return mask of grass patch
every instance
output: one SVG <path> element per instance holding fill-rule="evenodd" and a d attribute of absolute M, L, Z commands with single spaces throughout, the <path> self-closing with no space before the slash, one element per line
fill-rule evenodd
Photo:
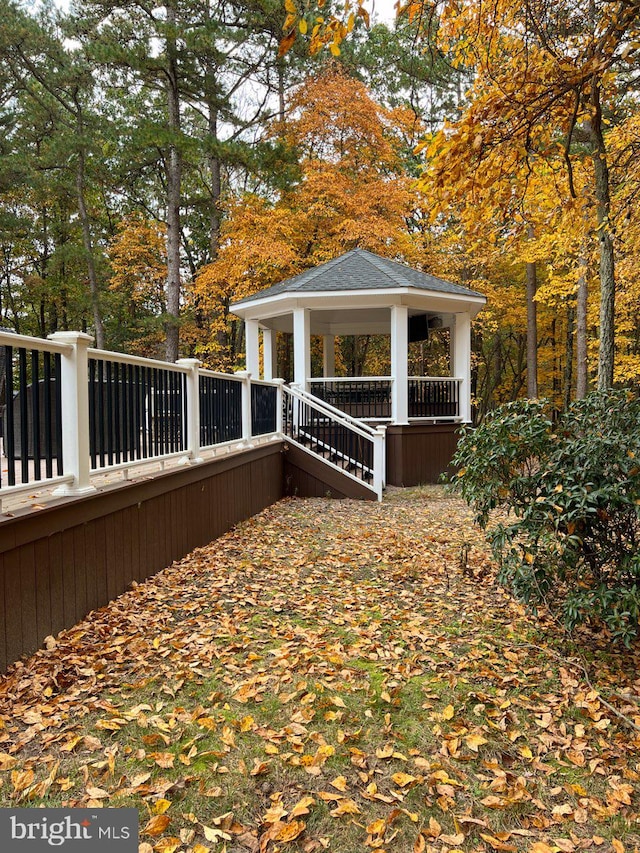
<path fill-rule="evenodd" d="M 591 637 L 580 644 L 562 643 L 552 623 L 534 621 L 495 584 L 486 549 L 463 506 L 434 486 L 391 492 L 382 505 L 327 500 L 286 501 L 152 579 L 58 638 L 55 649 L 38 653 L 4 678 L 0 695 L 0 805 L 134 806 L 139 810 L 143 842 L 159 853 L 275 851 L 446 851 L 531 850 L 535 842 L 564 850 L 633 850 L 638 844 L 639 741 L 626 721 L 638 713 L 627 696 L 637 695 L 637 655 L 615 653 Z M 463 572 L 458 558 L 463 543 L 468 544 L 469 564 Z"/>

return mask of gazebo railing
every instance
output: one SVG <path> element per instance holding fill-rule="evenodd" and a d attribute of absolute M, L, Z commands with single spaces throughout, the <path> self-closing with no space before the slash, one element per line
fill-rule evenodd
<path fill-rule="evenodd" d="M 392 408 L 392 388 L 394 380 L 390 377 L 332 377 L 328 378 L 314 378 L 309 381 L 310 393 L 352 417 L 363 420 L 391 421 L 393 417 Z M 407 386 L 408 418 L 413 419 L 456 419 L 460 417 L 460 379 L 453 377 L 408 377 Z"/>
<path fill-rule="evenodd" d="M 391 420 L 391 393 L 393 380 L 389 377 L 332 377 L 330 378 L 315 378 L 309 381 L 309 389 L 313 395 L 351 416 L 358 419 Z"/>
<path fill-rule="evenodd" d="M 445 418 L 451 419 L 460 417 L 459 392 L 461 382 L 460 378 L 446 377 L 408 377 L 408 413 L 410 419 L 420 418 L 435 419 Z"/>

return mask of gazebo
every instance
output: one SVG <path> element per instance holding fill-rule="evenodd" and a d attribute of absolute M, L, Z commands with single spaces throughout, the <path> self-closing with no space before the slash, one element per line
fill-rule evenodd
<path fill-rule="evenodd" d="M 230 310 L 244 320 L 246 340 L 246 370 L 257 379 L 260 375 L 260 335 L 262 339 L 263 379 L 277 379 L 276 332 L 285 332 L 293 335 L 293 383 L 300 388 L 355 418 L 387 426 L 387 482 L 401 486 L 432 481 L 447 467 L 455 445 L 458 426 L 471 420 L 471 321 L 487 302 L 482 294 L 361 249 L 356 249 L 233 304 Z M 336 377 L 335 341 L 337 336 L 390 334 L 390 376 Z M 436 329 L 449 329 L 449 370 L 447 376 L 409 376 L 409 342 L 426 339 Z M 323 337 L 322 376 L 311 376 L 311 336 Z"/>

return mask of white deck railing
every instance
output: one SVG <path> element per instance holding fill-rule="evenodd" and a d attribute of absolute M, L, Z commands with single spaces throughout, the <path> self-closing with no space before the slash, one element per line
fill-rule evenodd
<path fill-rule="evenodd" d="M 15 494 L 53 489 L 56 495 L 80 495 L 95 492 L 95 478 L 120 471 L 125 477 L 132 468 L 175 461 L 200 462 L 204 453 L 233 452 L 280 435 L 283 383 L 253 381 L 248 373 L 224 374 L 201 369 L 198 359 L 185 359 L 172 363 L 90 348 L 91 338 L 79 332 L 56 333 L 47 340 L 2 332 L 0 336 L 0 392 L 3 396 L 2 439 L 2 469 L 0 473 L 0 499 Z"/>

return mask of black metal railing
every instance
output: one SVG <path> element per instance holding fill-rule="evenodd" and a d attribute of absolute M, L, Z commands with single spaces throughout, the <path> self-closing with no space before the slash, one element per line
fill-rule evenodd
<path fill-rule="evenodd" d="M 242 438 L 242 387 L 240 381 L 225 377 L 208 375 L 201 373 L 199 377 L 200 423 L 200 446 L 206 447 Z"/>
<path fill-rule="evenodd" d="M 374 453 L 372 440 L 356 432 L 348 426 L 339 422 L 328 413 L 320 411 L 313 405 L 288 392 L 284 394 L 283 411 L 283 433 L 343 470 L 367 482 L 373 479 Z"/>
<path fill-rule="evenodd" d="M 60 375 L 60 354 L 23 347 L 4 346 L 0 350 L 0 398 L 2 405 L 2 423 L 3 453 L 7 463 L 5 480 L 0 471 L 0 485 L 12 486 L 62 475 L 63 471 L 61 426 Z"/>
<path fill-rule="evenodd" d="M 91 464 L 93 469 L 157 457 L 184 451 L 186 431 L 186 377 L 182 372 L 133 363 L 124 363 L 89 357 L 89 433 Z"/>
<path fill-rule="evenodd" d="M 408 413 L 410 418 L 420 418 L 459 417 L 459 383 L 457 379 L 440 378 L 436 379 L 422 378 L 409 378 L 408 383 Z"/>
<path fill-rule="evenodd" d="M 276 386 L 263 385 L 252 381 L 251 386 L 251 431 L 253 436 L 268 434 L 276 431 L 277 425 L 277 407 L 278 391 Z"/>
<path fill-rule="evenodd" d="M 350 379 L 346 381 L 310 381 L 310 391 L 315 396 L 355 418 L 370 419 L 386 419 L 391 417 L 391 379 Z"/>

